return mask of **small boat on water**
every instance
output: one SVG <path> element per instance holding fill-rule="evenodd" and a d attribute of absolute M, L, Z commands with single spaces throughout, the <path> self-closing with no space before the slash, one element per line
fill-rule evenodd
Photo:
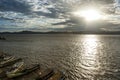
<path fill-rule="evenodd" d="M 39 72 L 38 77 L 34 80 L 46 80 L 50 78 L 54 73 L 54 70 L 52 69 L 46 69 L 45 71 Z"/>
<path fill-rule="evenodd" d="M 49 80 L 65 80 L 65 77 L 63 73 L 58 71 L 59 72 L 56 72 L 53 76 L 48 79 Z"/>
<path fill-rule="evenodd" d="M 18 62 L 9 68 L 8 69 L 6 73 L 7 75 L 19 72 L 23 70 L 24 68 L 24 62 Z"/>
<path fill-rule="evenodd" d="M 16 58 L 12 57 L 12 58 L 5 60 L 1 62 L 0 63 L 0 68 L 1 68 L 15 64 L 17 62 L 21 61 L 23 59 L 19 58 Z"/>
<path fill-rule="evenodd" d="M 35 65 L 34 65 L 28 68 L 26 68 L 21 71 L 14 73 L 12 73 L 6 76 L 9 78 L 17 78 L 28 74 L 40 68 L 40 66 L 41 65 L 37 64 Z"/>
<path fill-rule="evenodd" d="M 0 63 L 4 62 L 5 61 L 9 60 L 13 58 L 13 56 L 0 56 Z"/>
<path fill-rule="evenodd" d="M 0 78 L 4 78 L 8 76 L 7 75 L 18 72 L 22 70 L 23 70 L 24 66 L 23 68 L 24 64 L 23 62 L 17 62 L 17 63 L 11 66 L 6 67 L 2 69 L 0 69 Z"/>
<path fill-rule="evenodd" d="M 42 70 L 41 69 L 39 64 L 34 64 L 30 66 L 26 67 L 28 65 L 24 64 L 24 63 L 22 59 L 21 58 L 17 58 L 14 56 L 9 55 L 5 54 L 2 54 L 2 51 L 0 54 L 0 80 L 18 80 L 16 79 L 21 80 L 65 80 L 65 77 L 63 73 L 59 71 L 56 72 L 54 69 L 50 69 Z"/>

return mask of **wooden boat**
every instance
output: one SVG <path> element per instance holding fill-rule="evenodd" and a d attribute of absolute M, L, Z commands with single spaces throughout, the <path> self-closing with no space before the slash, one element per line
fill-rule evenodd
<path fill-rule="evenodd" d="M 0 62 L 0 68 L 1 68 L 12 65 L 13 64 L 17 62 L 23 60 L 20 58 L 17 59 L 13 57 L 12 58 L 4 61 Z"/>
<path fill-rule="evenodd" d="M 6 73 L 7 75 L 19 72 L 23 70 L 24 68 L 24 62 L 18 62 L 16 63 L 12 66 L 9 68 L 8 69 Z"/>
<path fill-rule="evenodd" d="M 6 76 L 12 73 L 15 73 L 20 71 L 23 70 L 24 66 L 24 63 L 22 62 L 17 62 L 17 63 L 11 66 L 6 67 L 2 69 L 0 69 L 0 78 L 8 77 Z"/>
<path fill-rule="evenodd" d="M 41 71 L 40 66 L 39 64 L 34 65 L 27 68 L 26 69 L 23 62 L 20 62 L 23 60 L 20 58 L 16 58 L 12 56 L 4 54 L 0 54 L 0 80 L 15 80 L 13 79 L 17 80 L 15 79 L 20 80 L 65 80 L 65 77 L 63 73 L 58 71 L 56 72 L 55 73 L 53 69 L 47 69 L 43 71 Z M 4 79 L 5 78 L 7 79 Z"/>
<path fill-rule="evenodd" d="M 0 56 L 0 63 L 1 63 L 5 61 L 11 60 L 12 59 L 16 57 L 10 56 L 2 55 L 4 56 Z"/>
<path fill-rule="evenodd" d="M 30 67 L 18 72 L 9 74 L 6 76 L 9 78 L 16 78 L 21 76 L 26 75 L 40 68 L 40 65 L 39 64 L 35 64 L 37 65 L 32 65 L 34 66 Z"/>
<path fill-rule="evenodd" d="M 65 78 L 64 74 L 60 72 L 56 72 L 53 76 L 48 79 L 49 80 L 65 80 Z"/>
<path fill-rule="evenodd" d="M 4 66 L 3 68 L 1 67 L 5 64 L 3 63 L 6 62 L 14 58 L 14 57 L 6 55 L 7 54 L 3 54 L 3 52 L 1 52 L 0 57 L 0 67 L 1 65 L 0 72 L 0 78 L 6 77 L 6 73 L 4 68 L 3 70 Z"/>
<path fill-rule="evenodd" d="M 52 69 L 47 69 L 44 71 L 39 73 L 39 76 L 34 80 L 46 80 L 51 77 L 54 73 L 54 70 Z"/>

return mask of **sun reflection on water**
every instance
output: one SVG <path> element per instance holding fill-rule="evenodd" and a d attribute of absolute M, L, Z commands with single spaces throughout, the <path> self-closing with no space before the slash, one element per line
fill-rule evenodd
<path fill-rule="evenodd" d="M 91 79 L 91 80 L 95 78 L 94 76 L 98 74 L 99 74 L 101 67 L 100 68 L 99 55 L 100 55 L 99 53 L 99 49 L 101 46 L 99 45 L 101 45 L 99 40 L 101 39 L 96 35 L 83 35 L 78 37 L 77 38 L 78 42 L 77 45 L 79 46 L 76 46 L 80 49 L 76 52 L 80 55 L 76 55 L 78 56 L 75 58 L 79 58 L 75 61 L 75 74 L 76 72 L 77 76 L 79 75 L 81 76 L 81 80 L 85 79 L 83 80 Z"/>
<path fill-rule="evenodd" d="M 98 47 L 97 41 L 97 37 L 93 35 L 88 35 L 90 36 L 85 36 L 84 38 L 84 42 L 83 43 L 85 52 L 84 52 L 86 56 L 89 55 L 87 56 L 92 56 L 96 54 L 97 52 L 97 45 Z"/>
<path fill-rule="evenodd" d="M 93 69 L 98 69 L 99 68 L 98 63 L 98 40 L 97 36 L 93 35 L 86 35 L 88 36 L 84 36 L 83 39 L 83 48 L 84 48 L 81 55 L 81 62 L 82 66 L 85 66 L 83 67 L 89 70 L 90 69 L 95 70 Z"/>

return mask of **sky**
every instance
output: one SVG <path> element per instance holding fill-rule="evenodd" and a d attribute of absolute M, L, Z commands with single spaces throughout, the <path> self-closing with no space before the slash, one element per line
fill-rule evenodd
<path fill-rule="evenodd" d="M 45 32 L 48 31 L 74 31 L 91 30 L 97 30 L 116 31 L 120 31 L 120 14 L 120 0 L 0 0 L 0 32 L 14 32 L 26 30 L 35 31 Z M 85 8 L 85 7 L 89 8 L 89 6 L 91 6 L 101 10 L 102 14 L 107 17 L 103 20 L 101 20 L 90 23 L 85 22 L 83 18 L 76 16 L 70 13 L 77 11 L 78 9 L 80 10 Z"/>

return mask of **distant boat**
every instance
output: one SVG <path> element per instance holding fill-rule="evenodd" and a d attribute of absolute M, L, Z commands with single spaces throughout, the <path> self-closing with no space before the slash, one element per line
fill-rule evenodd
<path fill-rule="evenodd" d="M 1 37 L 0 35 L 0 40 L 6 40 L 6 38 L 5 37 Z"/>

